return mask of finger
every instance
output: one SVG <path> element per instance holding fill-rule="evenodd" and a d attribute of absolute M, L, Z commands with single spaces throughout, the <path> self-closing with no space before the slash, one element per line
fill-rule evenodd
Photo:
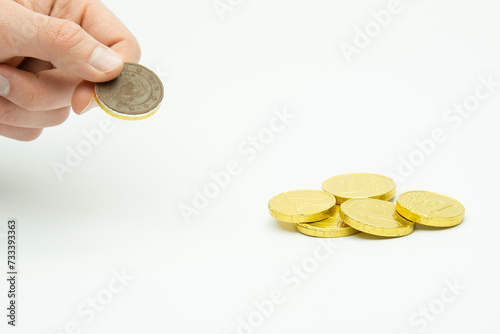
<path fill-rule="evenodd" d="M 2 136 L 17 140 L 24 141 L 30 141 L 34 140 L 40 136 L 43 130 L 44 129 L 38 128 L 25 128 L 12 126 L 0 123 L 0 136 Z"/>
<path fill-rule="evenodd" d="M 0 98 L 0 123 L 16 127 L 33 128 L 42 128 L 54 126 L 62 124 L 66 120 L 69 115 L 70 107 L 65 107 L 52 110 L 34 111 L 27 110 L 4 98 Z"/>
<path fill-rule="evenodd" d="M 8 47 L 3 50 L 14 50 L 12 56 L 22 55 L 51 62 L 55 67 L 63 71 L 77 76 L 88 81 L 99 82 L 108 81 L 118 76 L 123 67 L 123 57 L 89 35 L 78 23 L 67 20 L 46 16 L 32 11 L 15 2 L 3 2 L 2 19 L 0 19 L 0 30 L 4 36 L 15 36 L 15 38 L 8 38 Z"/>
<path fill-rule="evenodd" d="M 103 44 L 110 46 L 113 50 L 122 55 L 124 61 L 131 62 L 139 62 L 141 55 L 141 50 L 138 41 L 122 22 L 100 1 L 92 1 L 87 7 L 83 16 L 81 25 L 85 30 Z M 87 82 L 82 82 L 75 90 L 72 101 L 72 107 L 76 114 L 81 114 L 97 106 L 94 96 L 94 84 Z"/>
<path fill-rule="evenodd" d="M 42 71 L 35 74 L 5 65 L 0 64 L 0 77 L 3 82 L 8 81 L 9 89 L 0 92 L 5 98 L 24 109 L 32 111 L 59 109 L 70 105 L 71 100 L 74 90 L 81 80 L 56 69 Z"/>
<path fill-rule="evenodd" d="M 108 46 L 118 53 L 122 55 L 124 61 L 131 62 L 139 62 L 141 55 L 141 51 L 140 46 L 137 40 L 129 30 L 112 11 L 105 6 L 100 0 L 92 0 L 86 8 L 82 18 L 81 25 L 87 32 L 100 42 Z"/>
<path fill-rule="evenodd" d="M 25 58 L 23 57 L 17 56 L 19 57 L 4 58 L 0 58 L 0 63 L 6 64 L 11 66 L 15 67 L 19 66 L 23 62 Z"/>
<path fill-rule="evenodd" d="M 98 105 L 95 101 L 94 92 L 95 84 L 87 81 L 82 81 L 76 88 L 72 100 L 72 108 L 75 112 L 75 113 L 80 115 L 98 106 Z M 132 43 L 128 40 L 124 40 L 112 46 L 112 49 L 119 53 L 123 55 L 125 61 L 129 62 L 133 62 L 137 63 L 140 59 L 140 47 L 134 47 Z"/>
<path fill-rule="evenodd" d="M 80 115 L 98 106 L 94 96 L 94 92 L 95 84 L 87 81 L 82 81 L 77 87 L 74 92 L 71 103 L 72 108 L 76 114 Z"/>

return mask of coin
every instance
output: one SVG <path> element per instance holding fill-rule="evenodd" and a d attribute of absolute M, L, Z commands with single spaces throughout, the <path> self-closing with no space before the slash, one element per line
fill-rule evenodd
<path fill-rule="evenodd" d="M 463 220 L 465 209 L 463 205 L 458 201 L 448 196 L 426 191 L 411 191 L 399 195 L 396 204 L 396 209 L 400 215 L 411 221 L 424 225 L 438 227 L 450 227 L 460 224 Z"/>
<path fill-rule="evenodd" d="M 315 237 L 331 238 L 347 236 L 359 233 L 359 231 L 351 227 L 343 222 L 340 216 L 340 206 L 335 204 L 333 215 L 323 220 L 317 222 L 307 223 L 297 223 L 296 226 L 297 230 L 303 234 Z"/>
<path fill-rule="evenodd" d="M 158 76 L 152 71 L 146 67 L 138 64 L 130 63 L 125 63 L 123 70 L 117 78 L 108 82 L 100 83 L 96 83 L 94 94 L 97 102 L 103 110 L 114 117 L 125 120 L 140 120 L 149 117 L 155 113 L 159 108 L 163 98 L 164 91 L 162 83 Z"/>
<path fill-rule="evenodd" d="M 352 173 L 333 177 L 325 181 L 322 186 L 323 190 L 335 196 L 338 204 L 341 204 L 350 199 L 359 198 L 371 198 L 385 200 L 393 198 L 396 192 L 396 186 L 393 180 L 387 177 L 381 175 L 365 173 Z"/>
<path fill-rule="evenodd" d="M 274 197 L 270 200 L 268 205 L 271 216 L 281 221 L 293 223 L 313 222 L 325 219 L 332 215 L 334 211 L 335 202 L 335 198 L 331 195 L 322 191 L 316 190 L 298 190 L 280 194 Z"/>
<path fill-rule="evenodd" d="M 360 231 L 375 235 L 389 237 L 394 237 L 407 235 L 413 232 L 414 228 L 414 223 L 407 220 L 396 213 L 396 204 L 383 200 L 368 198 L 364 199 L 351 199 L 341 204 L 341 208 L 340 215 L 343 221 L 350 226 Z"/>

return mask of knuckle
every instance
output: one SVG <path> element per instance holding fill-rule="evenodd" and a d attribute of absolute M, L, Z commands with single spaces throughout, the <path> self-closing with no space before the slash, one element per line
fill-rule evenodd
<path fill-rule="evenodd" d="M 11 104 L 6 104 L 8 105 L 3 104 L 0 109 L 0 122 L 6 124 L 11 124 L 16 123 L 16 114 L 11 106 Z"/>
<path fill-rule="evenodd" d="M 34 91 L 27 94 L 25 95 L 23 100 L 19 103 L 20 107 L 30 111 L 36 111 L 40 110 L 40 102 L 41 96 L 36 92 L 38 91 Z"/>
<path fill-rule="evenodd" d="M 139 43 L 136 38 L 134 38 L 132 39 L 131 48 L 134 52 L 134 61 L 137 62 L 141 59 L 142 53 L 142 51 Z"/>
<path fill-rule="evenodd" d="M 36 139 L 40 136 L 43 131 L 43 129 L 35 128 L 25 128 L 27 129 L 22 129 L 18 135 L 18 140 L 24 141 L 29 142 L 27 141 L 32 141 Z"/>
<path fill-rule="evenodd" d="M 82 41 L 82 37 L 78 37 L 81 35 L 82 29 L 79 25 L 71 21 L 66 20 L 62 20 L 54 25 L 49 31 L 49 36 L 53 41 L 56 46 L 68 49 Z"/>
<path fill-rule="evenodd" d="M 28 88 L 18 92 L 15 102 L 18 106 L 26 110 L 31 111 L 36 111 L 43 110 L 46 103 L 50 96 L 48 96 L 40 85 L 38 81 L 36 81 Z"/>
<path fill-rule="evenodd" d="M 142 53 L 140 45 L 137 39 L 133 36 L 122 37 L 124 38 L 121 41 L 122 45 L 119 51 L 117 52 L 121 53 L 124 57 L 125 61 L 133 62 L 137 62 L 141 59 Z"/>
<path fill-rule="evenodd" d="M 52 117 L 50 126 L 55 126 L 60 125 L 66 121 L 69 116 L 70 112 L 70 107 L 65 107 L 54 111 Z"/>

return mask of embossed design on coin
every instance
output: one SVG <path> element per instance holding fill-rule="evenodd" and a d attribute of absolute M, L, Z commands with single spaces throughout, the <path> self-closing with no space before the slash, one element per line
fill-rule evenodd
<path fill-rule="evenodd" d="M 317 222 L 307 223 L 297 223 L 296 227 L 298 231 L 306 235 L 317 237 L 329 238 L 340 237 L 352 235 L 360 232 L 343 222 L 340 216 L 340 206 L 335 204 L 333 215 L 323 220 Z"/>
<path fill-rule="evenodd" d="M 292 223 L 311 222 L 319 221 L 327 218 L 332 215 L 335 203 L 335 198 L 331 195 L 322 191 L 314 190 L 298 190 L 280 194 L 272 198 L 269 202 L 269 211 L 272 216 L 279 220 Z"/>
<path fill-rule="evenodd" d="M 464 206 L 456 200 L 447 196 L 425 191 L 409 191 L 398 196 L 397 203 L 397 210 L 399 214 L 407 219 L 423 225 L 438 227 L 449 227 L 457 225 L 462 222 L 465 212 Z"/>
<path fill-rule="evenodd" d="M 338 204 L 341 204 L 349 199 L 358 198 L 370 198 L 388 200 L 395 196 L 396 190 L 396 186 L 393 180 L 387 177 L 381 175 L 366 173 L 352 173 L 333 177 L 325 181 L 322 186 L 323 190 L 335 196 Z"/>
<path fill-rule="evenodd" d="M 340 214 L 343 221 L 355 229 L 371 234 L 390 237 L 403 236 L 412 233 L 414 229 L 414 223 L 400 216 L 396 211 L 396 206 L 394 203 L 377 199 L 366 198 L 364 199 L 352 199 L 345 202 L 341 205 L 341 210 Z"/>
<path fill-rule="evenodd" d="M 123 70 L 117 78 L 108 82 L 95 84 L 95 93 L 96 99 L 101 108 L 111 115 L 120 119 L 133 120 L 137 120 L 146 118 L 152 115 L 158 110 L 163 98 L 164 91 L 162 83 L 158 76 L 153 72 L 142 65 L 130 63 L 125 63 Z"/>

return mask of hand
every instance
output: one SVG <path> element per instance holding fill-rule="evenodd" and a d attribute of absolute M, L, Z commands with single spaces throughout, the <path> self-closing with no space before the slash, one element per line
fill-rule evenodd
<path fill-rule="evenodd" d="M 116 16 L 98 0 L 49 0 L 45 1 L 33 0 L 0 0 L 0 135 L 19 140 L 35 140 L 41 133 L 43 128 L 61 124 L 69 116 L 70 105 L 77 114 L 81 114 L 96 106 L 93 96 L 94 82 L 108 81 L 118 76 L 122 69 L 124 61 L 138 62 L 140 58 L 140 48 L 136 39 Z"/>

